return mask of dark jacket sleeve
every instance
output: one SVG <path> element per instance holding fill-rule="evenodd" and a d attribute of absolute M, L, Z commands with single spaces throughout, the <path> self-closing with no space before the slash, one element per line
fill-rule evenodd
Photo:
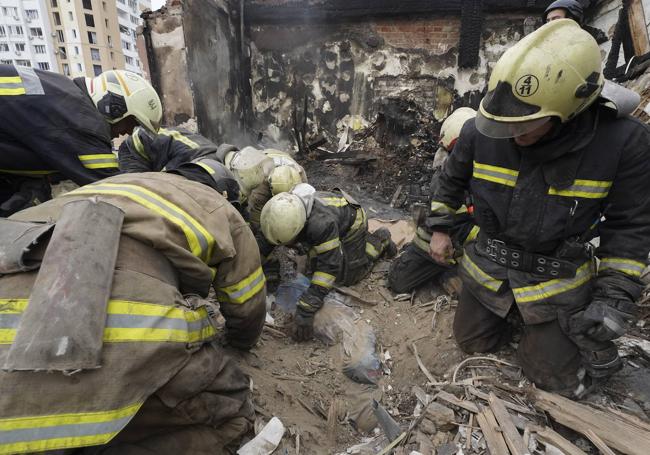
<path fill-rule="evenodd" d="M 149 142 L 145 139 L 144 141 L 139 128 L 133 134 L 123 141 L 119 148 L 118 158 L 119 160 L 119 167 L 121 171 L 127 173 L 148 172 L 153 170 L 151 157 L 147 153 L 144 146 Z"/>
<path fill-rule="evenodd" d="M 469 189 L 469 183 L 472 175 L 474 150 L 474 141 L 475 135 L 479 134 L 474 125 L 474 121 L 468 121 L 464 126 L 453 150 L 446 162 L 437 180 L 437 185 L 431 198 L 430 212 L 424 224 L 424 228 L 430 233 L 435 231 L 448 232 L 453 225 L 456 212 L 464 202 L 466 193 Z"/>
<path fill-rule="evenodd" d="M 594 299 L 602 299 L 615 302 L 634 302 L 640 297 L 643 287 L 639 279 L 646 265 L 650 244 L 650 167 L 650 131 L 648 127 L 633 119 L 626 119 L 621 122 L 633 122 L 637 125 L 632 128 L 620 159 L 616 175 L 608 195 L 603 202 L 604 220 L 600 226 L 600 245 L 597 252 L 600 262 L 599 271 L 594 291 Z"/>
<path fill-rule="evenodd" d="M 306 240 L 310 247 L 310 254 L 313 258 L 313 273 L 310 286 L 301 299 L 298 305 L 303 311 L 314 313 L 322 307 L 323 300 L 333 286 L 341 269 L 343 258 L 337 220 L 333 217 L 321 216 L 317 219 L 309 219 L 306 234 Z"/>

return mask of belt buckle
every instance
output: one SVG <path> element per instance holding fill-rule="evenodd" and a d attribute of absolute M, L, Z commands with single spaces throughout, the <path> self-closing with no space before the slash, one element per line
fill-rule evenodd
<path fill-rule="evenodd" d="M 505 246 L 505 242 L 501 241 L 497 239 L 492 239 L 488 238 L 487 241 L 488 246 L 486 248 L 486 253 L 494 259 L 497 259 L 500 254 L 499 250 Z"/>

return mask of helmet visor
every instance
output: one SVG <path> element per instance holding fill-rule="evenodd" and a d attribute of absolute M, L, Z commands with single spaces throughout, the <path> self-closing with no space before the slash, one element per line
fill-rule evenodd
<path fill-rule="evenodd" d="M 528 121 L 518 122 L 500 122 L 487 118 L 479 111 L 475 121 L 478 131 L 485 136 L 497 139 L 510 138 L 518 137 L 532 132 L 544 125 L 551 120 L 551 116 L 544 117 Z"/>

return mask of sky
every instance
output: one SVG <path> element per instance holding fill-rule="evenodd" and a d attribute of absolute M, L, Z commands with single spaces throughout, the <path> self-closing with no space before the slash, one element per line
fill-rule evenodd
<path fill-rule="evenodd" d="M 166 0 L 152 0 L 152 10 L 156 10 L 158 9 L 164 5 Z"/>

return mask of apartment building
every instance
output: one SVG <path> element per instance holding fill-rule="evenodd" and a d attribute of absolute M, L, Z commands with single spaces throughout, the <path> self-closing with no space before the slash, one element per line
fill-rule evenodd
<path fill-rule="evenodd" d="M 51 31 L 46 0 L 0 0 L 0 63 L 8 63 L 48 70 L 56 70 L 57 64 L 53 42 L 51 38 Z"/>

